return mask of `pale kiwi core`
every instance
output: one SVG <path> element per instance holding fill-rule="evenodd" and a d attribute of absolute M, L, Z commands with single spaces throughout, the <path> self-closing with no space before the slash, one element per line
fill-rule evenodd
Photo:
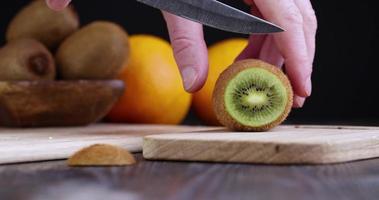
<path fill-rule="evenodd" d="M 234 120 L 246 126 L 257 127 L 263 126 L 271 123 L 278 119 L 283 113 L 286 107 L 288 96 L 285 86 L 279 78 L 271 72 L 265 69 L 259 68 L 248 68 L 248 69 L 241 71 L 232 78 L 226 87 L 224 96 L 225 106 L 226 110 Z"/>

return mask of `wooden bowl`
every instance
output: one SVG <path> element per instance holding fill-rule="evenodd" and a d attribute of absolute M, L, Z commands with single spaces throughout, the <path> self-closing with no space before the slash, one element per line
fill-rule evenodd
<path fill-rule="evenodd" d="M 87 125 L 96 122 L 106 115 L 123 93 L 124 89 L 124 83 L 119 80 L 81 80 L 79 81 L 29 81 L 7 82 L 0 82 L 0 126 L 21 127 L 69 126 L 76 126 Z"/>

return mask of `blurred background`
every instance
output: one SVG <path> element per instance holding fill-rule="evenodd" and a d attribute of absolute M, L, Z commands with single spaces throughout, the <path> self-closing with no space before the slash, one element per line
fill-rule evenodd
<path fill-rule="evenodd" d="M 354 1 L 312 1 L 319 21 L 319 26 L 317 40 L 317 50 L 314 64 L 313 83 L 313 93 L 302 109 L 294 110 L 287 123 L 326 123 L 379 125 L 379 106 L 378 102 L 379 92 L 379 69 L 377 64 L 379 39 L 379 21 L 376 3 L 375 1 L 364 0 L 359 2 Z M 133 1 L 104 0 L 78 1 L 73 0 L 73 4 L 80 15 L 81 25 L 98 19 L 114 21 L 122 25 L 130 34 L 147 33 L 159 36 L 168 39 L 167 31 L 162 17 L 159 11 Z M 4 45 L 4 33 L 9 21 L 21 7 L 30 1 L 24 0 L 8 0 L 2 2 L 0 14 L 0 42 Z M 205 27 L 206 44 L 211 45 L 218 41 L 233 37 L 248 37 L 243 35 L 229 33 Z M 246 11 L 249 9 L 242 2 L 234 0 L 222 1 Z M 184 123 L 187 124 L 199 124 L 200 122 L 191 111 Z"/>

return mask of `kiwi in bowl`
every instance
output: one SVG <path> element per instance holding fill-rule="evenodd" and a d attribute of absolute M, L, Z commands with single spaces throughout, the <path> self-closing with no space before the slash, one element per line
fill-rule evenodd
<path fill-rule="evenodd" d="M 54 59 L 52 55 L 46 47 L 41 43 L 36 40 L 32 39 L 18 39 L 7 43 L 6 45 L 0 48 L 0 81 L 26 81 L 28 80 L 32 81 L 37 80 L 54 80 L 56 76 L 56 68 Z"/>
<path fill-rule="evenodd" d="M 49 8 L 44 0 L 33 0 L 18 12 L 11 21 L 8 26 L 6 33 L 6 39 L 8 42 L 14 40 L 24 38 L 32 38 L 38 40 L 51 50 L 55 50 L 64 39 L 79 29 L 79 25 L 80 25 L 78 16 L 71 5 L 62 10 L 58 12 L 53 10 Z"/>
<path fill-rule="evenodd" d="M 278 68 L 262 61 L 252 59 L 248 59 L 234 63 L 223 72 L 217 80 L 213 96 L 213 103 L 214 111 L 220 123 L 233 130 L 242 131 L 266 131 L 282 123 L 287 117 L 291 110 L 293 102 L 293 93 L 290 82 L 285 74 Z"/>
<path fill-rule="evenodd" d="M 129 38 L 127 32 L 120 26 L 112 22 L 104 21 L 94 21 L 79 30 L 65 39 L 59 47 L 56 53 L 56 57 L 58 73 L 62 79 L 66 80 L 89 79 L 93 80 L 102 79 L 111 79 L 116 77 L 121 71 L 129 56 Z"/>

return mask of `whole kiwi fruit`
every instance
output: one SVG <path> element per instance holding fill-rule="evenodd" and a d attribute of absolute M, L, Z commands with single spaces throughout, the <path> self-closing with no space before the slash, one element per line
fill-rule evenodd
<path fill-rule="evenodd" d="M 14 80 L 12 81 L 29 80 L 53 80 L 56 75 L 56 69 L 53 57 L 47 48 L 41 43 L 36 40 L 32 39 L 18 39 L 10 42 L 6 45 L 0 49 L 0 81 L 7 81 Z"/>
<path fill-rule="evenodd" d="M 118 25 L 112 22 L 100 21 L 96 21 L 87 25 L 67 38 L 59 47 L 56 54 L 56 59 L 58 66 L 59 74 L 62 79 L 111 79 L 116 77 L 120 72 L 129 55 L 129 43 L 128 34 Z"/>
<path fill-rule="evenodd" d="M 278 68 L 259 60 L 249 59 L 236 62 L 226 69 L 220 76 L 217 81 L 213 95 L 213 104 L 215 113 L 220 123 L 233 130 L 242 131 L 265 131 L 277 126 L 285 120 L 291 110 L 293 102 L 293 92 L 290 82 L 285 74 Z"/>
<path fill-rule="evenodd" d="M 40 41 L 44 44 L 50 49 L 54 49 L 68 36 L 74 32 L 79 28 L 79 21 L 78 17 L 76 13 L 71 6 L 68 7 L 63 10 L 58 12 L 54 11 L 47 7 L 45 0 L 34 0 L 18 12 L 15 17 L 11 20 L 6 33 L 6 37 L 7 41 L 22 38 L 33 38 Z"/>

